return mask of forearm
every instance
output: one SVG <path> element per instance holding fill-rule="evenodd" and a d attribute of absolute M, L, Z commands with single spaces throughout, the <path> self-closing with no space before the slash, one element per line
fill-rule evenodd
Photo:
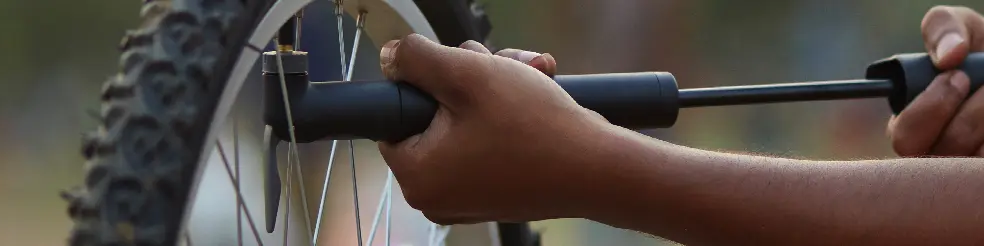
<path fill-rule="evenodd" d="M 644 231 L 689 244 L 725 243 L 730 244 L 965 244 L 976 240 L 984 242 L 980 231 L 984 226 L 984 162 L 977 159 L 911 159 L 860 161 L 821 162 L 718 153 L 677 146 L 622 131 L 606 141 L 611 154 L 595 157 L 594 163 L 611 166 L 598 181 L 611 188 L 607 193 L 599 191 L 594 208 L 584 216 L 615 226 Z"/>

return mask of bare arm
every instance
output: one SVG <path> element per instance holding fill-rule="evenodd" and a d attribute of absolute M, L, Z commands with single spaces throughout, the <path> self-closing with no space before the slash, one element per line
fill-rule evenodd
<path fill-rule="evenodd" d="M 615 226 L 639 230 L 687 244 L 819 245 L 870 244 L 889 245 L 911 244 L 924 245 L 964 245 L 984 242 L 984 182 L 984 160 L 951 158 L 877 160 L 871 161 L 810 161 L 720 153 L 677 146 L 625 131 L 611 130 L 607 146 L 612 146 L 604 153 L 585 160 L 595 166 L 609 166 L 589 187 L 607 187 L 593 190 L 592 207 L 584 216 Z"/>
<path fill-rule="evenodd" d="M 578 105 L 546 74 L 557 68 L 550 55 L 513 51 L 495 55 L 474 42 L 458 48 L 444 47 L 416 34 L 387 44 L 381 51 L 381 67 L 388 78 L 409 83 L 432 95 L 441 104 L 427 131 L 397 143 L 380 143 L 380 152 L 394 173 L 409 204 L 437 223 L 452 224 L 492 221 L 524 221 L 574 217 L 594 219 L 615 226 L 639 230 L 688 244 L 803 245 L 884 244 L 946 245 L 984 243 L 983 204 L 977 201 L 984 198 L 984 160 L 951 158 L 821 162 L 711 152 L 668 144 L 610 124 L 597 114 Z M 984 89 L 969 96 L 969 79 L 960 72 L 948 72 L 941 75 L 900 115 L 892 119 L 888 129 L 895 151 L 904 156 L 940 155 L 961 156 L 984 154 Z M 984 18 L 968 8 L 940 7 L 930 11 L 923 23 L 924 38 L 939 70 L 953 69 L 970 52 L 984 51 Z"/>
<path fill-rule="evenodd" d="M 623 170 L 611 170 L 610 183 L 625 191 L 610 199 L 619 203 L 598 204 L 594 209 L 599 220 L 619 226 L 631 228 L 694 244 L 780 244 L 793 245 L 816 244 L 828 245 L 865 244 L 898 245 L 902 244 L 931 245 L 984 244 L 984 177 L 984 159 L 954 158 L 925 158 L 861 161 L 811 161 L 710 152 L 668 144 L 633 134 L 613 132 L 610 146 L 625 147 L 610 149 L 612 156 L 596 156 L 595 164 L 618 162 Z M 904 112 L 890 121 L 888 132 L 896 152 L 903 156 L 984 156 L 984 91 L 969 94 L 970 80 L 962 72 L 948 72 L 939 76 Z M 954 69 L 970 52 L 984 52 L 984 18 L 973 10 L 963 7 L 939 6 L 928 11 L 921 26 L 927 49 L 939 69 Z M 615 214 L 616 206 L 632 206 L 631 213 Z"/>

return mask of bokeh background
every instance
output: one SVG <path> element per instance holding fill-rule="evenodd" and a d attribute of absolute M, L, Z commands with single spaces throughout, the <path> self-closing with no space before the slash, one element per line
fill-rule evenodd
<path fill-rule="evenodd" d="M 673 71 L 682 88 L 859 78 L 868 62 L 900 52 L 923 52 L 919 25 L 923 15 L 934 4 L 958 4 L 984 10 L 984 1 L 894 0 L 770 0 L 748 1 L 702 0 L 486 0 L 486 10 L 493 23 L 493 43 L 499 47 L 512 47 L 554 54 L 559 62 L 559 69 L 563 74 L 646 71 Z M 58 245 L 64 243 L 70 223 L 57 191 L 82 182 L 82 161 L 79 148 L 82 133 L 97 126 L 89 111 L 98 110 L 97 97 L 101 83 L 117 69 L 117 45 L 125 30 L 137 25 L 140 0 L 69 1 L 63 0 L 0 1 L 0 70 L 3 74 L 0 93 L 0 245 Z M 859 100 L 693 109 L 683 111 L 675 128 L 653 131 L 654 136 L 679 144 L 707 149 L 768 154 L 797 158 L 836 159 L 884 158 L 893 157 L 883 131 L 890 112 L 884 100 Z M 568 219 L 539 222 L 535 226 L 543 232 L 546 245 L 656 245 L 667 243 L 652 237 L 583 220 Z"/>

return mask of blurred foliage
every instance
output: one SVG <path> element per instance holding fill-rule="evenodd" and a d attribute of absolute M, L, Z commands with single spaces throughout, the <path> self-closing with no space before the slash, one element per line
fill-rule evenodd
<path fill-rule="evenodd" d="M 494 24 L 493 41 L 499 47 L 512 47 L 552 53 L 559 60 L 561 73 L 627 72 L 652 70 L 673 72 L 683 88 L 853 78 L 861 76 L 866 63 L 895 53 L 923 51 L 918 25 L 925 11 L 941 1 L 923 0 L 865 0 L 764 0 L 760 1 L 584 0 L 486 0 L 487 10 Z M 57 191 L 81 181 L 80 133 L 96 125 L 86 110 L 98 112 L 97 95 L 102 81 L 116 70 L 118 53 L 115 48 L 125 30 L 136 25 L 140 0 L 68 1 L 64 0 L 0 1 L 0 47 L 5 47 L 0 63 L 6 81 L 0 84 L 0 196 L 0 239 L 20 245 L 62 244 L 69 225 Z M 702 148 L 764 153 L 794 157 L 834 159 L 891 157 L 882 128 L 890 113 L 884 101 L 871 100 L 693 109 L 683 111 L 675 129 L 654 131 L 654 135 L 672 142 Z M 636 234 L 612 230 L 596 223 L 547 222 L 547 241 L 562 245 L 640 245 L 654 242 Z M 984 9 L 981 1 L 946 1 Z"/>
<path fill-rule="evenodd" d="M 95 126 L 96 121 L 87 115 L 86 110 L 98 111 L 97 101 L 100 85 L 116 68 L 118 54 L 116 47 L 125 29 L 134 26 L 137 20 L 140 1 L 72 1 L 39 0 L 35 1 L 0 1 L 0 46 L 6 49 L 0 57 L 0 70 L 4 75 L 4 82 L 0 84 L 0 138 L 0 205 L 0 237 L 5 245 L 63 245 L 70 225 L 66 215 L 66 206 L 57 195 L 59 190 L 80 183 L 82 164 L 79 148 L 81 133 Z"/>

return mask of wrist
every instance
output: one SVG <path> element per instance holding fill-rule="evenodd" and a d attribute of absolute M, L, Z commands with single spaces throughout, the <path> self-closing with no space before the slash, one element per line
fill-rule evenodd
<path fill-rule="evenodd" d="M 654 195 L 653 185 L 659 180 L 658 169 L 672 159 L 669 155 L 674 145 L 644 135 L 624 128 L 608 124 L 598 128 L 590 134 L 584 135 L 590 138 L 582 141 L 586 146 L 577 154 L 568 160 L 569 168 L 576 170 L 565 190 L 558 193 L 568 195 L 562 201 L 572 204 L 570 208 L 573 217 L 604 221 L 611 221 L 618 217 L 632 214 L 625 208 L 636 207 L 640 201 L 638 197 Z"/>

